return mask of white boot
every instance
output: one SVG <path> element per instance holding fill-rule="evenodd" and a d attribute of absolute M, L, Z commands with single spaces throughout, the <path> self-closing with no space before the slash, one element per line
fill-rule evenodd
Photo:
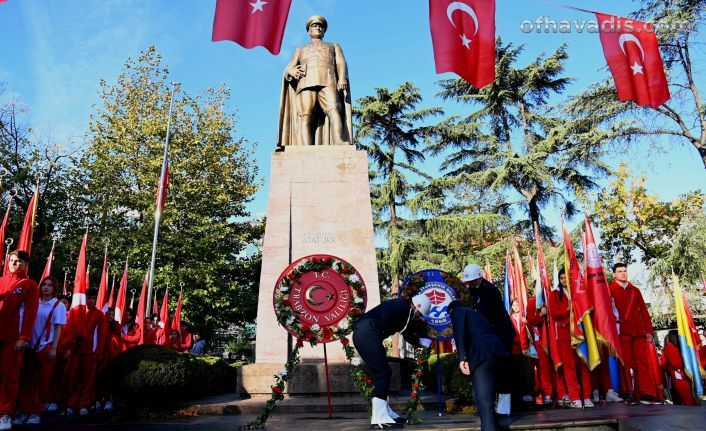
<path fill-rule="evenodd" d="M 398 421 L 401 420 L 401 416 L 394 411 L 390 406 L 389 401 L 389 396 L 388 396 L 386 401 L 387 407 L 387 412 L 390 417 L 396 422 L 400 422 Z"/>
<path fill-rule="evenodd" d="M 508 415 L 508 417 L 511 413 L 511 394 L 498 394 L 498 400 L 496 410 L 497 414 Z"/>
<path fill-rule="evenodd" d="M 393 418 L 388 413 L 388 408 L 386 400 L 374 397 L 372 399 L 372 406 L 371 427 L 379 429 L 396 428 L 400 428 L 404 425 L 397 424 Z"/>

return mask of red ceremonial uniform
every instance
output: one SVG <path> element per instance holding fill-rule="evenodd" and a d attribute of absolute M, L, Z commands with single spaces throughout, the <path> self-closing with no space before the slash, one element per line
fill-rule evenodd
<path fill-rule="evenodd" d="M 571 345 L 570 324 L 570 301 L 563 288 L 557 291 L 552 291 L 549 296 L 549 306 L 551 322 L 555 327 L 559 352 L 563 365 L 563 372 L 559 374 L 564 380 L 568 394 L 572 401 L 584 399 L 590 399 L 591 394 L 590 377 L 590 372 L 584 362 L 580 359 Z M 558 383 L 557 388 L 558 396 L 561 397 L 566 394 L 561 394 L 562 390 L 562 385 Z M 578 373 L 580 373 L 580 382 L 579 377 Z"/>
<path fill-rule="evenodd" d="M 651 319 L 642 295 L 638 288 L 628 282 L 626 287 L 620 286 L 615 279 L 610 285 L 610 291 L 619 314 L 618 328 L 624 364 L 627 372 L 625 378 L 628 391 L 633 392 L 638 399 L 643 395 L 657 396 L 655 381 L 649 366 L 648 357 L 649 352 L 647 344 L 649 342 L 647 336 L 652 334 L 653 330 Z M 630 378 L 629 369 L 633 370 L 636 385 L 632 385 L 634 380 Z"/>
<path fill-rule="evenodd" d="M 6 277 L 0 278 L 0 415 L 12 414 L 17 402 L 20 367 L 23 352 L 14 352 L 15 343 L 19 340 L 30 342 L 32 337 L 39 300 L 39 290 L 37 284 L 26 276 L 26 272 L 18 271 Z"/>
<path fill-rule="evenodd" d="M 120 323 L 116 321 L 106 322 L 106 337 L 105 352 L 104 363 L 106 364 L 119 355 L 123 350 L 123 343 Z"/>
<path fill-rule="evenodd" d="M 71 341 L 73 338 L 68 323 L 63 329 L 60 336 L 55 363 L 53 378 L 50 385 L 49 402 L 55 403 L 59 405 L 64 405 L 67 399 L 68 373 L 68 367 L 71 350 Z"/>
<path fill-rule="evenodd" d="M 682 358 L 678 348 L 668 341 L 664 347 L 662 359 L 661 371 L 668 373 L 671 379 L 672 387 L 678 394 L 684 405 L 691 406 L 695 406 L 696 404 L 692 390 L 691 383 L 683 368 L 684 367 Z"/>
<path fill-rule="evenodd" d="M 549 344 L 546 338 L 548 331 L 546 327 L 546 316 L 541 316 L 536 306 L 536 297 L 531 297 L 528 302 L 527 307 L 527 321 L 535 340 L 535 344 L 537 351 L 537 359 L 535 385 L 535 391 L 540 393 L 545 397 L 551 397 L 553 393 L 552 382 L 552 367 L 549 355 Z"/>
<path fill-rule="evenodd" d="M 515 330 L 515 335 L 513 341 L 513 349 L 512 353 L 515 354 L 521 355 L 529 349 L 529 343 L 527 337 L 527 331 L 525 322 L 522 321 L 522 317 L 520 313 L 511 313 L 510 319 L 512 323 Z"/>
<path fill-rule="evenodd" d="M 190 352 L 191 349 L 193 344 L 193 335 L 185 329 L 181 329 L 181 339 L 182 341 L 181 346 L 182 352 Z"/>
<path fill-rule="evenodd" d="M 145 329 L 144 334 L 144 339 L 143 344 L 156 344 L 156 335 L 155 331 L 151 326 L 147 326 Z"/>
<path fill-rule="evenodd" d="M 136 322 L 130 325 L 124 325 L 122 329 L 122 333 L 123 351 L 127 350 L 138 345 L 140 341 L 141 335 L 141 326 Z"/>
<path fill-rule="evenodd" d="M 103 313 L 94 307 L 87 307 L 85 319 L 85 326 L 81 328 L 72 327 L 73 339 L 73 347 L 68 367 L 69 372 L 68 387 L 68 405 L 72 408 L 88 408 L 95 397 L 95 382 L 97 366 L 104 351 L 106 336 L 106 323 Z M 69 322 L 70 327 L 79 325 L 71 325 L 75 322 Z"/>

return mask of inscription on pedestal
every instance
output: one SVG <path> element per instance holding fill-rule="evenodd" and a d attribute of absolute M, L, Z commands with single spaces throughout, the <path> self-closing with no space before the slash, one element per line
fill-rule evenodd
<path fill-rule="evenodd" d="M 308 245 L 313 244 L 317 245 L 322 244 L 335 244 L 337 239 L 336 233 L 332 232 L 305 232 L 302 236 L 301 244 L 306 244 Z"/>

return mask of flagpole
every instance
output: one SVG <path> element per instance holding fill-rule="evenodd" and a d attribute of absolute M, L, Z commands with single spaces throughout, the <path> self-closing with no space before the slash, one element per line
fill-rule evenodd
<path fill-rule="evenodd" d="M 153 239 L 150 267 L 148 281 L 147 304 L 150 304 L 152 300 L 154 275 L 156 256 L 156 251 L 159 233 L 159 228 L 161 217 L 161 208 L 163 204 L 162 200 L 164 194 L 161 188 L 163 187 L 166 174 L 166 167 L 168 154 L 170 133 L 174 96 L 176 89 L 179 85 L 178 83 L 172 81 L 172 87 L 169 111 L 167 128 L 162 166 L 159 185 L 157 201 L 157 207 L 155 211 L 155 219 Z"/>

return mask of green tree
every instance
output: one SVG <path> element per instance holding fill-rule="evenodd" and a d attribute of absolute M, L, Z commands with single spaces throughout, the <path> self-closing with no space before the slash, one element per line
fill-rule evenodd
<path fill-rule="evenodd" d="M 617 170 L 615 179 L 595 197 L 595 201 L 591 203 L 593 218 L 599 225 L 601 230 L 601 249 L 611 257 L 613 262 L 633 262 L 633 250 L 639 249 L 644 262 L 649 264 L 655 260 L 664 258 L 670 253 L 673 246 L 673 240 L 685 218 L 700 210 L 706 201 L 706 195 L 698 191 L 691 192 L 670 202 L 661 201 L 658 196 L 649 194 L 645 186 L 645 177 L 637 178 L 631 175 L 626 165 L 622 164 Z"/>
<path fill-rule="evenodd" d="M 251 145 L 242 138 L 235 139 L 236 114 L 226 111 L 230 93 L 225 87 L 211 88 L 194 97 L 181 90 L 175 99 L 170 142 L 170 186 L 161 225 L 154 284 L 163 291 L 167 284 L 172 285 L 172 295 L 176 295 L 176 286 L 183 286 L 185 320 L 208 332 L 227 326 L 253 320 L 256 312 L 259 256 L 246 257 L 244 251 L 247 245 L 258 240 L 262 234 L 262 223 L 249 223 L 245 206 L 257 189 L 256 176 L 257 168 L 252 159 Z M 138 287 L 149 264 L 155 205 L 155 196 L 161 167 L 169 104 L 168 72 L 155 48 L 151 46 L 136 59 L 128 59 L 115 85 L 100 81 L 100 102 L 91 118 L 87 135 L 88 147 L 79 163 L 87 178 L 86 187 L 75 191 L 85 199 L 92 224 L 90 231 L 92 238 L 108 239 L 113 260 L 129 259 L 133 270 L 131 280 Z M 92 257 L 98 258 L 100 253 L 92 253 Z"/>
<path fill-rule="evenodd" d="M 54 275 L 61 276 L 60 268 L 71 264 L 72 243 L 61 241 L 62 233 L 68 230 L 76 231 L 85 225 L 81 202 L 70 191 L 82 183 L 82 174 L 75 166 L 77 150 L 68 145 L 54 142 L 49 138 L 40 138 L 26 121 L 27 108 L 20 100 L 10 99 L 0 103 L 0 176 L 2 176 L 0 190 L 2 197 L 0 201 L 2 214 L 4 215 L 10 195 L 14 195 L 7 235 L 16 245 L 22 226 L 24 216 L 36 186 L 39 186 L 39 201 L 34 232 L 30 271 L 30 276 L 37 278 L 42 272 L 54 238 L 59 240 L 57 244 Z M 7 86 L 0 82 L 0 98 Z"/>
<path fill-rule="evenodd" d="M 615 135 L 611 129 L 597 129 L 590 115 L 572 116 L 563 109 L 564 105 L 553 108 L 550 104 L 551 98 L 563 94 L 571 80 L 563 75 L 567 58 L 566 47 L 562 46 L 549 56 L 542 55 L 524 67 L 515 66 L 523 48 L 497 40 L 496 82 L 481 89 L 476 89 L 460 78 L 439 81 L 442 97 L 479 108 L 464 118 L 453 117 L 448 119 L 429 148 L 433 154 L 446 156 L 441 168 L 447 173 L 435 183 L 441 188 L 463 184 L 482 192 L 493 191 L 505 197 L 493 211 L 510 216 L 515 215 L 517 229 L 531 237 L 533 222 L 538 223 L 544 237 L 553 238 L 553 230 L 544 224 L 542 212 L 549 204 L 559 204 L 569 218 L 575 213 L 575 196 L 597 187 L 594 177 L 608 173 L 608 169 L 601 159 L 603 153 L 601 144 Z M 518 208 L 527 216 L 517 219 Z"/>
<path fill-rule="evenodd" d="M 417 149 L 432 132 L 434 127 L 422 124 L 431 117 L 443 113 L 440 108 L 417 109 L 418 105 L 422 102 L 422 94 L 412 83 L 406 82 L 393 91 L 385 88 L 377 88 L 375 95 L 359 98 L 354 113 L 356 124 L 355 142 L 359 148 L 367 151 L 375 170 L 371 193 L 376 229 L 384 234 L 387 241 L 388 252 L 382 254 L 383 260 L 379 263 L 387 269 L 390 275 L 391 294 L 396 297 L 400 282 L 405 273 L 406 255 L 407 248 L 402 246 L 407 232 L 413 222 L 404 218 L 403 212 L 409 205 L 409 200 L 416 187 L 410 174 L 422 179 L 430 177 L 417 166 L 424 158 L 424 154 Z M 397 352 L 397 339 L 393 338 L 393 353 Z"/>
<path fill-rule="evenodd" d="M 592 113 L 600 123 L 615 127 L 621 126 L 623 132 L 615 137 L 614 144 L 619 145 L 649 139 L 652 143 L 661 139 L 670 144 L 688 144 L 694 147 L 706 168 L 706 107 L 702 93 L 704 71 L 703 63 L 693 56 L 702 49 L 701 44 L 703 37 L 702 25 L 706 16 L 706 3 L 702 0 L 638 0 L 641 7 L 633 16 L 639 19 L 648 20 L 656 25 L 658 41 L 670 84 L 671 100 L 656 109 L 641 107 L 632 102 L 625 102 L 618 100 L 614 82 L 610 79 L 594 84 L 575 99 L 573 110 L 577 112 Z"/>
<path fill-rule="evenodd" d="M 698 290 L 704 289 L 703 282 L 706 275 L 706 214 L 699 208 L 684 214 L 674 235 L 670 239 L 670 247 L 650 266 L 650 276 L 653 281 L 661 281 L 664 286 L 671 286 L 671 273 L 678 275 L 683 285 L 698 285 Z"/>

